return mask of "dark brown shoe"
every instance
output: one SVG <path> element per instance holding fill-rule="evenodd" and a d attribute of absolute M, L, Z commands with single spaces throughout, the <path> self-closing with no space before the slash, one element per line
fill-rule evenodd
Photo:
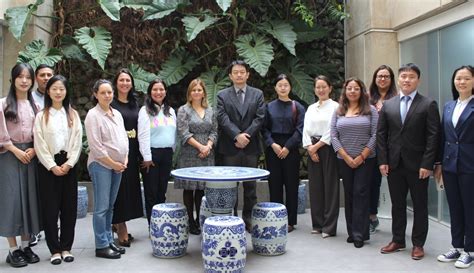
<path fill-rule="evenodd" d="M 400 251 L 405 249 L 405 244 L 400 244 L 392 241 L 386 246 L 382 248 L 380 252 L 383 254 L 388 254 Z"/>
<path fill-rule="evenodd" d="M 424 256 L 424 251 L 423 247 L 415 246 L 414 246 L 412 250 L 412 251 L 411 255 L 412 259 L 417 260 L 421 260 Z"/>

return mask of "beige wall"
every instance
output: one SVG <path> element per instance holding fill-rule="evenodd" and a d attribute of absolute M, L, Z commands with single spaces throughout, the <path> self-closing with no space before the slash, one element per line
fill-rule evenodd
<path fill-rule="evenodd" d="M 23 50 L 25 45 L 35 39 L 42 39 L 48 47 L 49 46 L 50 38 L 50 34 L 46 30 L 51 30 L 52 26 L 52 21 L 48 18 L 39 18 L 33 17 L 21 41 L 21 43 L 16 40 L 9 31 L 5 21 L 4 20 L 4 14 L 7 8 L 26 5 L 36 2 L 31 0 L 0 0 L 0 86 L 2 90 L 0 93 L 0 98 L 7 94 L 10 83 L 10 74 L 11 68 L 15 65 L 18 54 L 19 51 Z M 45 0 L 44 4 L 41 4 L 35 14 L 42 15 L 50 15 L 53 9 L 53 0 Z"/>
<path fill-rule="evenodd" d="M 373 71 L 382 64 L 386 64 L 392 67 L 396 71 L 399 66 L 399 42 L 398 31 L 415 24 L 421 24 L 425 20 L 463 4 L 471 6 L 467 0 L 380 0 L 359 0 L 355 1 L 347 1 L 347 9 L 350 14 L 350 18 L 346 22 L 345 36 L 346 48 L 346 77 L 356 76 L 362 79 L 368 86 L 371 82 Z"/>

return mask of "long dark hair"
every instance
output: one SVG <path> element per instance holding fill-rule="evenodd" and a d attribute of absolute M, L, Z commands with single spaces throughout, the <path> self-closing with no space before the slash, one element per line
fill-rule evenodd
<path fill-rule="evenodd" d="M 386 70 L 389 72 L 390 76 L 390 85 L 388 90 L 383 100 L 387 100 L 397 95 L 397 90 L 395 82 L 395 78 L 393 70 L 387 65 L 381 65 L 374 71 L 371 84 L 369 88 L 370 100 L 370 105 L 374 105 L 378 102 L 381 97 L 376 82 L 377 73 L 381 70 Z"/>
<path fill-rule="evenodd" d="M 371 111 L 369 102 L 369 98 L 365 85 L 361 80 L 356 77 L 351 77 L 347 79 L 346 79 L 343 85 L 343 89 L 339 100 L 339 106 L 337 110 L 337 114 L 340 116 L 344 116 L 347 112 L 349 105 L 349 100 L 347 99 L 346 92 L 346 88 L 349 83 L 353 81 L 356 82 L 360 89 L 361 94 L 358 101 L 359 111 L 359 115 L 367 115 L 371 114 Z"/>
<path fill-rule="evenodd" d="M 159 113 L 159 109 L 158 108 L 155 104 L 151 97 L 151 92 L 155 84 L 161 83 L 165 89 L 167 88 L 163 80 L 159 78 L 157 78 L 152 81 L 149 84 L 147 91 L 147 95 L 145 101 L 146 111 L 147 109 L 148 114 L 154 116 L 158 114 Z M 170 115 L 170 107 L 167 102 L 167 96 L 165 96 L 163 100 L 162 105 L 164 115 L 169 117 Z"/>
<path fill-rule="evenodd" d="M 117 82 L 119 77 L 122 73 L 126 74 L 130 77 L 132 86 L 130 90 L 127 95 L 127 99 L 129 102 L 131 107 L 136 107 L 139 105 L 138 104 L 136 96 L 136 91 L 134 81 L 134 79 L 130 71 L 126 68 L 121 68 L 115 76 L 113 80 L 113 87 L 117 95 L 113 98 L 118 100 L 118 95 Z"/>
<path fill-rule="evenodd" d="M 471 75 L 474 76 L 474 67 L 470 65 L 464 65 L 460 67 L 456 69 L 455 68 L 453 75 L 452 74 L 451 87 L 452 91 L 453 99 L 456 100 L 459 98 L 459 94 L 455 86 L 454 82 L 457 72 L 463 69 L 468 69 L 466 70 L 470 71 Z M 474 87 L 473 85 L 473 89 L 471 94 L 474 94 Z"/>
<path fill-rule="evenodd" d="M 6 119 L 10 121 L 17 122 L 18 120 L 18 112 L 16 91 L 15 84 L 16 78 L 26 69 L 29 73 L 32 84 L 27 93 L 27 98 L 32 108 L 35 115 L 38 111 L 31 93 L 34 85 L 34 71 L 32 67 L 27 63 L 18 63 L 11 69 L 11 84 L 6 99 L 6 107 L 4 113 Z"/>
<path fill-rule="evenodd" d="M 64 86 L 66 90 L 66 94 L 65 97 L 62 102 L 62 106 L 64 107 L 66 114 L 68 118 L 68 127 L 72 127 L 73 122 L 72 111 L 75 111 L 71 108 L 70 103 L 70 98 L 68 90 L 68 84 L 67 80 L 64 76 L 60 75 L 56 75 L 49 79 L 47 83 L 46 88 L 46 94 L 44 100 L 44 107 L 43 111 L 44 111 L 45 124 L 47 124 L 49 119 L 49 111 L 52 106 L 53 103 L 49 91 L 51 87 L 55 82 L 60 81 Z"/>

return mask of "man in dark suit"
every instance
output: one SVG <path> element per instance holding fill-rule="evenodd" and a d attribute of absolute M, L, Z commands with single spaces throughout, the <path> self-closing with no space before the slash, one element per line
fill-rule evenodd
<path fill-rule="evenodd" d="M 222 157 L 222 164 L 228 166 L 234 166 L 257 167 L 258 158 L 261 153 L 259 134 L 261 128 L 264 120 L 265 108 L 263 93 L 261 90 L 247 85 L 247 80 L 249 77 L 249 66 L 243 61 L 238 60 L 231 63 L 229 67 L 229 76 L 234 85 L 218 92 L 217 97 L 217 118 L 219 127 L 218 148 L 218 152 Z M 256 190 L 256 181 L 243 183 L 244 193 L 244 200 L 242 217 L 246 225 L 247 230 L 250 230 L 251 210 L 257 201 Z"/>
<path fill-rule="evenodd" d="M 426 240 L 428 229 L 428 218 L 427 195 L 429 177 L 432 172 L 437 153 L 440 130 L 440 120 L 437 103 L 433 100 L 419 94 L 417 90 L 420 80 L 420 69 L 412 63 L 401 66 L 398 72 L 398 83 L 400 90 L 400 95 L 385 101 L 379 115 L 377 135 L 377 148 L 379 168 L 382 175 L 387 176 L 392 206 L 392 241 L 386 246 L 381 249 L 381 253 L 392 253 L 405 249 L 405 232 L 407 223 L 406 206 L 406 199 L 409 190 L 413 202 L 414 218 L 412 233 L 412 239 L 413 247 L 411 255 L 413 259 L 418 260 L 424 257 L 423 247 Z"/>

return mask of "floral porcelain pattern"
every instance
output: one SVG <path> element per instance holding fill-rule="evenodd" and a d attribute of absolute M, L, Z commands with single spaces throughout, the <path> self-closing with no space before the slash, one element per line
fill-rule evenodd
<path fill-rule="evenodd" d="M 246 262 L 246 245 L 245 226 L 243 221 L 241 218 L 233 216 L 214 216 L 206 219 L 203 226 L 203 237 L 201 245 L 203 261 L 205 272 L 230 272 L 234 273 L 238 272 L 242 272 Z"/>

